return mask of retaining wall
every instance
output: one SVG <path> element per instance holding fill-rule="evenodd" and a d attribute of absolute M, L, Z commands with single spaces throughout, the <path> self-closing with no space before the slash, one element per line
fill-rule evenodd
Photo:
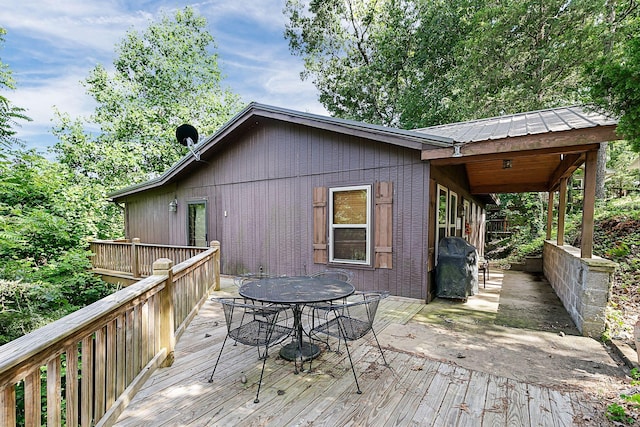
<path fill-rule="evenodd" d="M 617 263 L 599 257 L 589 258 L 580 258 L 580 249 L 568 245 L 559 246 L 553 241 L 547 240 L 544 245 L 543 256 L 543 273 L 555 291 L 580 332 L 584 335 L 599 339 L 605 328 L 605 311 L 609 298 L 613 275 Z"/>

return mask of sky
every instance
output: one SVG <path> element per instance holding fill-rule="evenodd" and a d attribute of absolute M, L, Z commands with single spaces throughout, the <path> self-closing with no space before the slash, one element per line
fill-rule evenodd
<path fill-rule="evenodd" d="M 286 0 L 212 0 L 197 2 L 185 2 L 166 0 L 0 0 L 0 24 L 7 32 L 4 43 L 0 48 L 0 61 L 10 69 L 17 86 L 16 90 L 1 92 L 15 105 L 26 109 L 33 122 L 21 122 L 21 126 L 15 128 L 17 135 L 28 147 L 44 151 L 56 142 L 51 133 L 55 107 L 73 118 L 89 116 L 96 107 L 81 83 L 98 63 L 112 69 L 115 46 L 129 30 L 142 31 L 152 21 L 157 21 L 164 11 L 171 16 L 175 10 L 190 6 L 207 19 L 209 31 L 215 39 L 220 66 L 225 77 L 222 83 L 239 95 L 245 103 L 255 102 L 307 112 L 327 115 L 326 109 L 317 101 L 317 91 L 310 81 L 301 81 L 299 75 L 303 68 L 302 58 L 292 56 L 283 35 L 286 19 L 282 11 Z"/>

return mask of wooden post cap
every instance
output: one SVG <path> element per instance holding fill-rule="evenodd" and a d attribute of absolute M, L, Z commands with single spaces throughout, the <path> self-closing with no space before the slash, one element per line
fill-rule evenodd
<path fill-rule="evenodd" d="M 153 263 L 153 268 L 154 272 L 157 270 L 165 271 L 171 269 L 173 266 L 173 261 L 167 258 L 160 258 Z"/>

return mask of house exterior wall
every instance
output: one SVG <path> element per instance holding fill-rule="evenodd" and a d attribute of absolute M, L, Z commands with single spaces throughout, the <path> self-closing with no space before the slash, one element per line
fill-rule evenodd
<path fill-rule="evenodd" d="M 126 200 L 125 211 L 125 237 L 130 238 L 140 237 L 144 243 L 161 244 L 173 243 L 171 236 L 175 234 L 175 230 L 170 229 L 174 225 L 168 207 L 169 203 L 174 199 L 175 191 L 173 186 L 170 187 L 144 193 L 145 194 L 130 197 Z"/>
<path fill-rule="evenodd" d="M 207 201 L 208 239 L 221 241 L 221 268 L 223 275 L 262 271 L 272 274 L 305 274 L 324 269 L 329 266 L 313 263 L 313 188 L 358 185 L 386 181 L 393 183 L 393 269 L 343 265 L 334 265 L 354 272 L 354 284 L 358 289 L 383 290 L 395 295 L 426 299 L 427 277 L 426 273 L 429 200 L 429 163 L 420 161 L 420 151 L 291 123 L 259 119 L 252 128 L 220 148 L 214 158 L 204 159 L 199 170 L 162 191 L 148 192 L 127 200 L 127 238 L 139 237 L 144 242 L 185 245 L 187 237 L 187 202 L 203 200 Z M 179 203 L 177 212 L 169 213 L 168 204 L 175 197 Z"/>
<path fill-rule="evenodd" d="M 468 190 L 465 167 L 431 168 L 429 163 L 420 160 L 420 150 L 413 149 L 293 123 L 259 118 L 249 128 L 235 133 L 219 145 L 214 156 L 196 163 L 199 167 L 170 184 L 123 199 L 126 203 L 126 238 L 140 238 L 142 242 L 179 245 L 188 245 L 188 203 L 205 202 L 207 211 L 207 235 L 204 241 L 219 240 L 222 246 L 221 273 L 230 275 L 262 271 L 271 274 L 308 274 L 329 267 L 350 269 L 354 274 L 354 283 L 358 289 L 383 290 L 395 295 L 428 300 L 434 295 L 434 185 L 443 184 L 459 195 L 461 205 L 464 199 L 474 201 Z M 317 186 L 326 188 L 369 184 L 373 187 L 376 182 L 390 182 L 393 188 L 392 221 L 392 265 L 391 269 L 339 264 L 331 265 L 313 263 L 313 191 Z M 477 229 L 471 243 L 482 249 L 484 233 Z M 168 204 L 176 198 L 178 204 L 177 212 L 169 212 Z"/>

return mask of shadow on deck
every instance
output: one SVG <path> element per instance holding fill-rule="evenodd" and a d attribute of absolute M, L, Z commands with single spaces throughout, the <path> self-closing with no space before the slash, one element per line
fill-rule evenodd
<path fill-rule="evenodd" d="M 391 297 L 383 301 L 374 324 L 391 369 L 384 367 L 378 351 L 370 337 L 353 344 L 353 355 L 361 381 L 362 395 L 357 395 L 346 354 L 324 353 L 314 361 L 312 371 L 293 375 L 293 364 L 282 359 L 274 351 L 267 362 L 259 404 L 253 403 L 261 366 L 254 348 L 239 345 L 226 347 L 218 370 L 227 373 L 212 384 L 207 383 L 225 333 L 223 314 L 217 303 L 206 303 L 177 344 L 174 366 L 156 371 L 118 420 L 117 426 L 213 426 L 244 425 L 276 426 L 295 425 L 434 425 L 438 426 L 487 425 L 602 425 L 605 408 L 598 395 L 619 383 L 623 372 L 599 342 L 579 335 L 565 313 L 556 307 L 544 284 L 526 273 L 492 271 L 485 287 L 465 303 L 439 299 L 427 305 L 418 300 Z M 223 279 L 223 289 L 215 296 L 234 295 L 237 291 L 230 279 Z M 243 375 L 249 380 L 245 384 L 240 380 Z"/>

